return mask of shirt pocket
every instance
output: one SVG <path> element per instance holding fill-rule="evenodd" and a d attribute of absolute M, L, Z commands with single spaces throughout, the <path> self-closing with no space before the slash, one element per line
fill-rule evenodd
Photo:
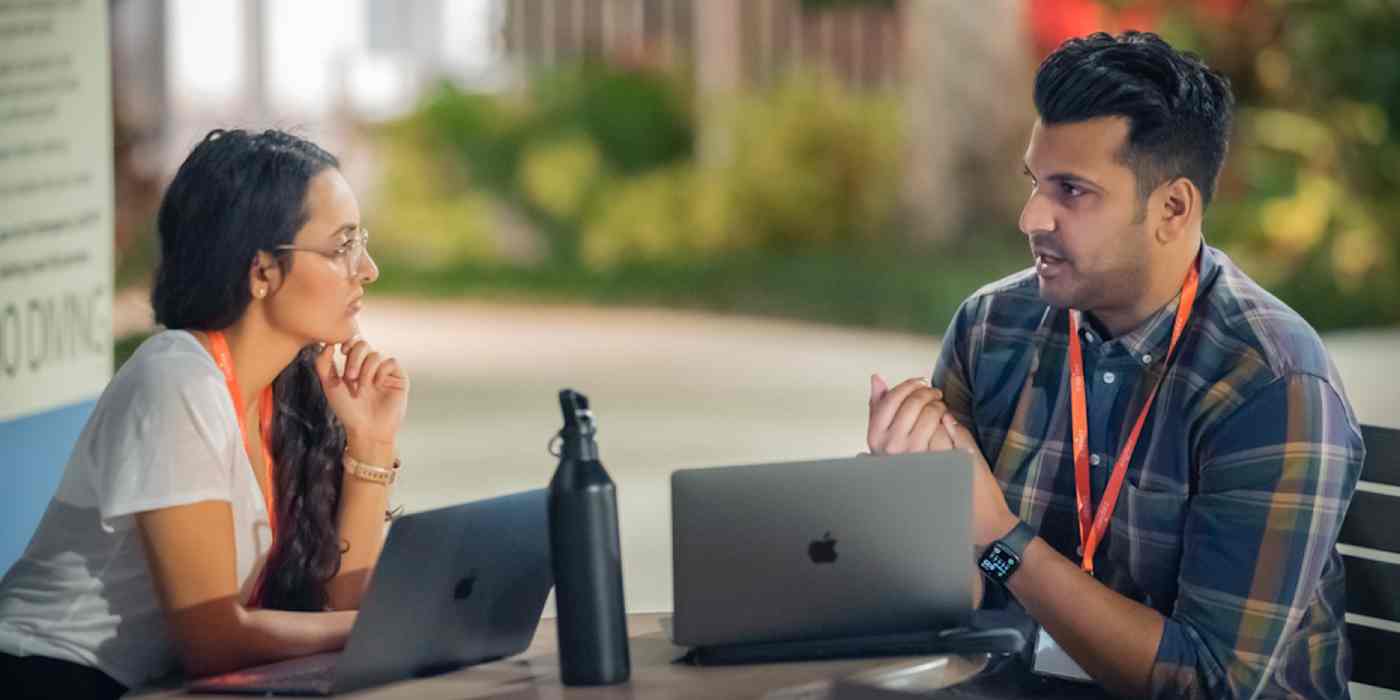
<path fill-rule="evenodd" d="M 1119 574 L 1116 588 L 1159 610 L 1175 600 L 1181 560 L 1185 516 L 1189 499 L 1187 495 L 1173 492 L 1145 490 L 1125 480 L 1111 522 L 1112 533 L 1109 538 L 1109 556 Z"/>

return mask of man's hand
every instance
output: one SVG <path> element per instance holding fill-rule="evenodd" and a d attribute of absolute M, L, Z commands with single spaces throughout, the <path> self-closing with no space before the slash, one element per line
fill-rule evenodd
<path fill-rule="evenodd" d="M 921 377 L 910 378 L 891 389 L 878 373 L 871 376 L 870 408 L 867 439 L 871 453 L 876 455 L 942 451 L 958 448 L 969 453 L 974 464 L 973 483 L 974 543 L 982 548 L 1006 534 L 1016 525 L 1016 519 L 1007 505 L 1002 491 L 968 426 L 961 425 L 947 409 L 941 390 L 930 386 L 928 380 Z"/>
<path fill-rule="evenodd" d="M 871 380 L 867 441 L 871 453 L 879 455 L 918 452 L 940 451 L 954 448 L 952 440 L 943 428 L 942 422 L 947 410 L 941 390 L 930 386 L 928 380 L 921 377 L 908 379 L 891 389 L 879 374 L 873 374 Z"/>
<path fill-rule="evenodd" d="M 955 449 L 963 450 L 971 456 L 973 463 L 973 532 L 974 544 L 979 547 L 985 547 L 1010 532 L 1017 522 L 1016 516 L 1011 513 L 999 484 L 969 429 L 961 424 L 949 413 L 943 416 L 943 428 L 951 437 Z"/>

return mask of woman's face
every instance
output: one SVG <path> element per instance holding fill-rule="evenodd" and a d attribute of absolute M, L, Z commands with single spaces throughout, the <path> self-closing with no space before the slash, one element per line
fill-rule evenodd
<path fill-rule="evenodd" d="M 379 270 L 365 249 L 357 201 L 348 184 L 337 169 L 326 169 L 311 180 L 306 196 L 307 223 L 297 232 L 290 249 L 284 248 L 278 254 L 292 257 L 281 280 L 264 301 L 268 321 L 274 328 L 299 338 L 304 345 L 314 342 L 338 343 L 349 339 L 358 332 L 355 318 L 360 309 L 365 286 L 378 278 Z"/>

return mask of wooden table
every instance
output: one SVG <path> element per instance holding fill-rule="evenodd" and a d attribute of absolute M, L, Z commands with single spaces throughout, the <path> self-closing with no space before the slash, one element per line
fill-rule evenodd
<path fill-rule="evenodd" d="M 559 676 L 555 620 L 543 619 L 532 645 L 521 655 L 428 678 L 408 680 L 336 697 L 394 700 L 448 698 L 456 700 L 483 698 L 524 700 L 654 698 L 664 700 L 760 698 L 771 700 L 878 700 L 919 697 L 1000 699 L 1034 697 L 1100 697 L 1096 689 L 1068 686 L 1025 674 L 1014 659 L 991 659 L 985 655 L 901 657 L 706 667 L 672 663 L 686 651 L 670 643 L 662 629 L 660 620 L 669 614 L 629 614 L 631 682 L 607 687 L 562 687 Z M 177 688 L 143 690 L 127 696 L 145 698 L 203 697 L 227 700 L 229 695 L 187 695 Z"/>

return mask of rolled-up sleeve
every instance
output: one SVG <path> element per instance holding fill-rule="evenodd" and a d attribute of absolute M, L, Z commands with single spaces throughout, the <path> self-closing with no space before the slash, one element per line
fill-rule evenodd
<path fill-rule="evenodd" d="M 971 337 L 974 327 L 973 318 L 980 300 L 975 297 L 962 303 L 950 323 L 942 339 L 940 351 L 931 378 L 931 384 L 943 391 L 943 399 L 949 410 L 957 420 L 974 428 L 972 384 L 970 361 L 970 347 L 974 341 Z"/>
<path fill-rule="evenodd" d="M 1336 538 L 1360 473 L 1364 452 L 1359 430 L 1343 398 L 1327 380 L 1307 373 L 1279 377 L 1251 397 L 1200 438 L 1197 452 L 1199 481 L 1187 511 L 1177 602 L 1164 627 L 1150 681 L 1153 698 L 1201 697 L 1222 698 L 1252 697 L 1269 683 L 1289 643 L 1310 643 L 1311 666 L 1318 670 L 1339 666 L 1340 643 L 1311 645 L 1317 640 L 1302 640 L 1304 623 L 1316 634 L 1322 617 L 1333 618 L 1335 636 L 1344 634 L 1341 601 L 1319 600 L 1336 587 L 1323 588 L 1324 569 L 1335 556 Z M 1320 675 L 1341 678 L 1340 693 L 1345 693 L 1345 672 Z M 1314 687 L 1307 695 L 1333 690 Z"/>

